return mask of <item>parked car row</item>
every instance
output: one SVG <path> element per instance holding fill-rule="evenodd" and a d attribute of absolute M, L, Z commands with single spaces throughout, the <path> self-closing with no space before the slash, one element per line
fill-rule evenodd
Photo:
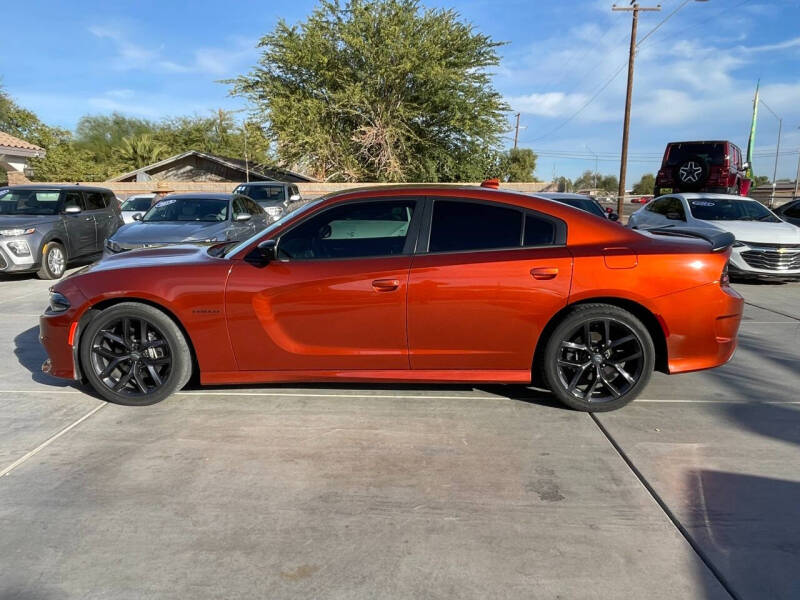
<path fill-rule="evenodd" d="M 109 189 L 75 185 L 25 185 L 0 188 L 0 272 L 35 272 L 42 279 L 59 279 L 69 264 L 92 259 L 102 254 L 114 254 L 137 248 L 188 242 L 205 242 L 238 241 L 254 235 L 282 217 L 291 203 L 301 201 L 297 186 L 289 183 L 275 182 L 254 182 L 238 186 L 233 194 L 173 194 L 159 198 L 155 193 L 134 195 L 120 203 Z"/>

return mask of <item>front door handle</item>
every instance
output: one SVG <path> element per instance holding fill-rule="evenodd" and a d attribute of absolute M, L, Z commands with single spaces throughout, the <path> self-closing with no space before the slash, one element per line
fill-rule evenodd
<path fill-rule="evenodd" d="M 537 268 L 533 268 L 530 272 L 534 279 L 541 280 L 550 280 L 555 278 L 558 274 L 559 270 L 555 267 L 541 267 Z"/>
<path fill-rule="evenodd" d="M 398 289 L 400 285 L 400 281 L 396 279 L 379 279 L 373 281 L 372 285 L 375 290 L 380 292 L 393 291 Z"/>
<path fill-rule="evenodd" d="M 85 217 L 84 220 L 86 221 L 90 221 L 94 219 L 91 217 Z"/>

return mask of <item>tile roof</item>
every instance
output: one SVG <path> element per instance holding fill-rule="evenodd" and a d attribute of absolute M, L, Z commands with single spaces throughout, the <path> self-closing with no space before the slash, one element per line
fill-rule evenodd
<path fill-rule="evenodd" d="M 36 152 L 43 152 L 44 149 L 40 147 L 0 131 L 0 147 L 4 147 Z"/>

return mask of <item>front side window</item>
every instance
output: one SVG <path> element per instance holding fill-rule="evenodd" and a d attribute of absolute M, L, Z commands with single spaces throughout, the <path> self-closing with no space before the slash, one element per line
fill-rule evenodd
<path fill-rule="evenodd" d="M 800 202 L 798 202 L 788 208 L 783 212 L 784 216 L 791 218 L 800 218 Z"/>
<path fill-rule="evenodd" d="M 20 190 L 0 189 L 0 214 L 5 215 L 54 215 L 58 213 L 60 192 L 56 190 L 36 190 L 26 189 Z"/>
<path fill-rule="evenodd" d="M 387 256 L 403 254 L 411 221 L 416 205 L 414 200 L 392 201 L 356 202 L 331 208 L 305 221 L 282 236 L 277 244 L 279 257 L 285 259 L 328 259 Z"/>
<path fill-rule="evenodd" d="M 179 222 L 190 221 L 211 222 L 228 220 L 228 200 L 203 198 L 171 198 L 167 197 L 156 204 L 144 215 L 142 222 Z"/>
<path fill-rule="evenodd" d="M 445 252 L 486 250 L 504 248 L 520 247 L 523 229 L 523 213 L 518 209 L 485 203 L 447 200 L 434 201 L 429 246 L 429 252 Z"/>
<path fill-rule="evenodd" d="M 76 207 L 82 210 L 85 210 L 85 205 L 84 200 L 81 193 L 77 192 L 66 192 L 64 198 L 63 209 Z"/>

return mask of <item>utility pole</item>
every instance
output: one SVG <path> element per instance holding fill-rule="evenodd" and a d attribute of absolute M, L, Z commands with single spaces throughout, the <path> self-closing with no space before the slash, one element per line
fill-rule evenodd
<path fill-rule="evenodd" d="M 516 115 L 515 136 L 514 134 L 514 149 L 517 149 L 518 145 L 518 138 L 520 126 L 520 117 L 521 113 L 517 112 Z"/>
<path fill-rule="evenodd" d="M 800 151 L 798 151 L 798 164 L 796 176 L 794 189 L 793 198 L 794 199 L 798 197 L 798 190 L 800 186 Z M 797 128 L 800 129 L 800 127 Z"/>
<path fill-rule="evenodd" d="M 641 7 L 635 0 L 631 0 L 631 7 L 622 7 L 612 6 L 612 11 L 619 11 L 632 12 L 632 22 L 629 55 L 626 102 L 624 117 L 620 172 L 617 209 L 619 215 L 623 215 L 624 205 L 625 185 L 627 161 L 630 117 L 632 99 L 634 68 L 638 19 L 638 15 L 640 11 L 648 12 L 661 10 L 660 4 L 655 7 Z"/>

